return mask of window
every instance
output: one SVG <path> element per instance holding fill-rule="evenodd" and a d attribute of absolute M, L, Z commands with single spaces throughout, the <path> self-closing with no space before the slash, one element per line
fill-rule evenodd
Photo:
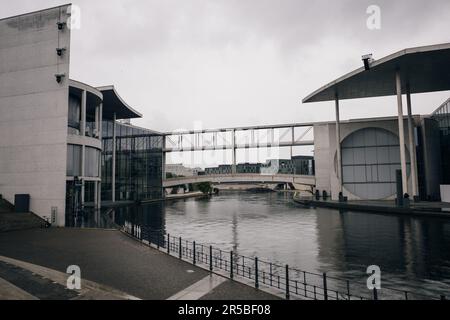
<path fill-rule="evenodd" d="M 99 167 L 100 151 L 94 148 L 88 147 L 86 147 L 85 152 L 85 176 L 88 177 L 99 177 Z"/>
<path fill-rule="evenodd" d="M 69 176 L 80 176 L 81 174 L 81 146 L 68 144 L 67 149 L 67 166 L 66 175 Z"/>
<path fill-rule="evenodd" d="M 397 136 L 387 130 L 376 128 L 364 128 L 353 133 L 344 140 L 341 146 L 342 150 L 342 159 L 343 183 L 345 188 L 355 195 L 364 199 L 385 199 L 395 194 L 396 190 L 396 170 L 401 169 L 400 158 L 400 151 L 399 140 Z M 407 154 L 407 162 L 409 159 L 409 154 Z M 407 166 L 409 172 L 409 163 Z"/>
<path fill-rule="evenodd" d="M 79 134 L 80 127 L 81 107 L 81 102 L 79 98 L 73 95 L 69 95 L 69 103 L 68 118 L 68 122 L 69 134 Z"/>

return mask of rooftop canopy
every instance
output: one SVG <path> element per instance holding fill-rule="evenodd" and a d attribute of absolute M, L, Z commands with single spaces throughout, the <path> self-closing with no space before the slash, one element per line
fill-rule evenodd
<path fill-rule="evenodd" d="M 340 100 L 362 98 L 396 95 L 396 70 L 400 72 L 402 83 L 402 93 L 407 93 L 409 87 L 410 94 L 450 90 L 450 43 L 436 45 L 412 48 L 403 50 L 378 60 L 371 62 L 369 71 L 362 67 L 341 77 L 319 89 L 307 96 L 302 102 L 305 103 L 335 100 L 337 96 Z"/>
<path fill-rule="evenodd" d="M 141 118 L 142 114 L 138 112 L 128 105 L 119 95 L 113 86 L 106 86 L 97 88 L 103 95 L 103 118 L 112 120 L 114 118 L 114 114 L 116 115 L 116 119 L 126 119 Z"/>

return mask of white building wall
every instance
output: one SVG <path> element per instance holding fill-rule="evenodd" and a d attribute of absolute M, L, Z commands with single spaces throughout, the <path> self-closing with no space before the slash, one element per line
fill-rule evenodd
<path fill-rule="evenodd" d="M 450 203 L 450 185 L 441 185 L 440 188 L 441 198 L 442 202 Z"/>
<path fill-rule="evenodd" d="M 67 13 L 68 5 L 47 10 L 0 20 L 0 194 L 10 202 L 14 202 L 14 194 L 31 194 L 31 211 L 41 216 L 50 217 L 52 207 L 58 208 L 57 224 L 63 227 L 65 214 L 65 195 L 67 135 L 68 91 L 70 40 L 70 30 L 58 31 L 57 21 L 67 21 L 68 17 Z M 66 74 L 61 84 L 56 83 L 55 74 Z M 57 47 L 63 47 L 67 49 L 61 58 L 56 53 Z"/>

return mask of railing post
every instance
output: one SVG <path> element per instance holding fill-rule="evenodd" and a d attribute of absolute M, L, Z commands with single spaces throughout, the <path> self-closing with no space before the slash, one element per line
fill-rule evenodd
<path fill-rule="evenodd" d="M 213 248 L 214 247 L 210 246 L 210 255 L 209 253 L 210 259 L 210 270 L 212 273 L 213 269 Z"/>
<path fill-rule="evenodd" d="M 234 278 L 233 269 L 233 251 L 231 251 L 230 254 L 230 278 L 232 279 Z"/>
<path fill-rule="evenodd" d="M 161 231 L 157 232 L 156 236 L 157 238 L 156 243 L 157 241 L 157 248 L 159 251 L 160 247 L 161 234 L 160 232 Z"/>
<path fill-rule="evenodd" d="M 347 294 L 349 302 L 351 299 L 350 286 L 350 282 L 349 280 L 345 281 L 347 282 Z"/>
<path fill-rule="evenodd" d="M 374 288 L 373 291 L 373 300 L 378 300 L 378 292 L 376 288 Z"/>
<path fill-rule="evenodd" d="M 324 296 L 324 300 L 328 300 L 327 284 L 327 278 L 326 273 L 323 273 L 323 284 Z"/>
<path fill-rule="evenodd" d="M 255 257 L 255 288 L 259 289 L 259 283 L 258 266 L 258 259 L 259 258 Z"/>
<path fill-rule="evenodd" d="M 193 245 L 193 263 L 195 266 L 196 262 L 196 243 L 194 240 Z"/>
<path fill-rule="evenodd" d="M 170 256 L 170 234 L 167 234 L 167 251 Z"/>
<path fill-rule="evenodd" d="M 273 267 L 271 262 L 270 264 L 270 286 L 272 286 L 273 282 Z"/>
<path fill-rule="evenodd" d="M 182 257 L 182 239 L 183 238 L 179 237 L 179 258 L 181 261 Z"/>
<path fill-rule="evenodd" d="M 289 300 L 290 298 L 289 280 L 289 267 L 290 266 L 286 265 L 286 299 Z"/>

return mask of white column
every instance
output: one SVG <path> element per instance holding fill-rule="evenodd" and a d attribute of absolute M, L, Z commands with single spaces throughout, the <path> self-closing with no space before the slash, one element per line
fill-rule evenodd
<path fill-rule="evenodd" d="M 94 208 L 97 209 L 98 207 L 98 199 L 99 201 L 98 194 L 98 183 L 96 180 L 94 183 Z"/>
<path fill-rule="evenodd" d="M 414 129 L 415 127 L 414 122 L 412 117 L 411 96 L 409 88 L 408 87 L 407 96 L 407 101 L 408 123 L 409 145 L 410 154 L 411 158 L 411 167 L 412 189 L 412 196 L 419 196 L 418 188 L 418 184 L 417 161 L 415 135 Z"/>
<path fill-rule="evenodd" d="M 292 127 L 291 130 L 292 137 L 291 138 L 291 147 L 290 149 L 291 161 L 293 157 L 293 146 L 295 143 L 295 127 Z"/>
<path fill-rule="evenodd" d="M 112 153 L 112 180 L 111 178 L 112 184 L 112 202 L 115 202 L 116 200 L 115 194 L 116 194 L 115 190 L 116 178 L 115 180 L 116 173 L 115 175 L 116 169 L 116 114 L 114 114 L 113 119 L 113 126 Z"/>
<path fill-rule="evenodd" d="M 100 107 L 98 105 L 95 109 L 95 129 L 97 132 L 96 136 L 98 137 L 99 131 L 99 117 L 100 113 L 99 111 Z"/>
<path fill-rule="evenodd" d="M 236 166 L 236 133 L 234 129 L 232 132 L 232 174 L 236 174 L 237 173 Z"/>
<path fill-rule="evenodd" d="M 396 76 L 396 89 L 397 93 L 398 115 L 399 138 L 400 148 L 400 158 L 401 162 L 402 180 L 403 191 L 406 193 L 408 189 L 407 177 L 406 156 L 405 144 L 404 127 L 403 103 L 402 100 L 402 88 L 400 71 L 397 69 Z M 403 196 L 402 194 L 398 196 Z"/>
<path fill-rule="evenodd" d="M 337 159 L 337 174 L 339 185 L 339 192 L 343 191 L 342 167 L 341 143 L 340 126 L 340 112 L 339 99 L 337 95 L 336 96 L 335 100 L 336 122 L 336 137 Z"/>
<path fill-rule="evenodd" d="M 86 112 L 87 96 L 87 92 L 83 89 L 81 96 L 81 126 L 80 130 L 81 132 L 81 136 L 85 137 L 86 119 Z M 84 144 L 81 149 L 81 175 L 82 179 L 81 196 L 81 205 L 84 206 L 85 200 L 85 183 L 84 179 L 85 173 L 85 156 L 86 150 Z"/>
<path fill-rule="evenodd" d="M 87 92 L 84 90 L 83 89 L 81 96 L 81 114 L 80 131 L 80 135 L 83 136 L 85 135 L 86 121 L 86 110 L 87 96 Z"/>
<path fill-rule="evenodd" d="M 102 102 L 99 106 L 99 117 L 98 134 L 98 138 L 102 144 L 102 150 L 100 151 L 99 168 L 99 176 L 100 180 L 98 183 L 98 209 L 101 209 L 101 187 L 102 169 L 102 161 L 103 153 L 102 155 L 103 150 L 102 135 L 102 125 L 103 127 L 102 119 L 103 113 L 102 115 L 103 110 L 103 106 Z"/>

